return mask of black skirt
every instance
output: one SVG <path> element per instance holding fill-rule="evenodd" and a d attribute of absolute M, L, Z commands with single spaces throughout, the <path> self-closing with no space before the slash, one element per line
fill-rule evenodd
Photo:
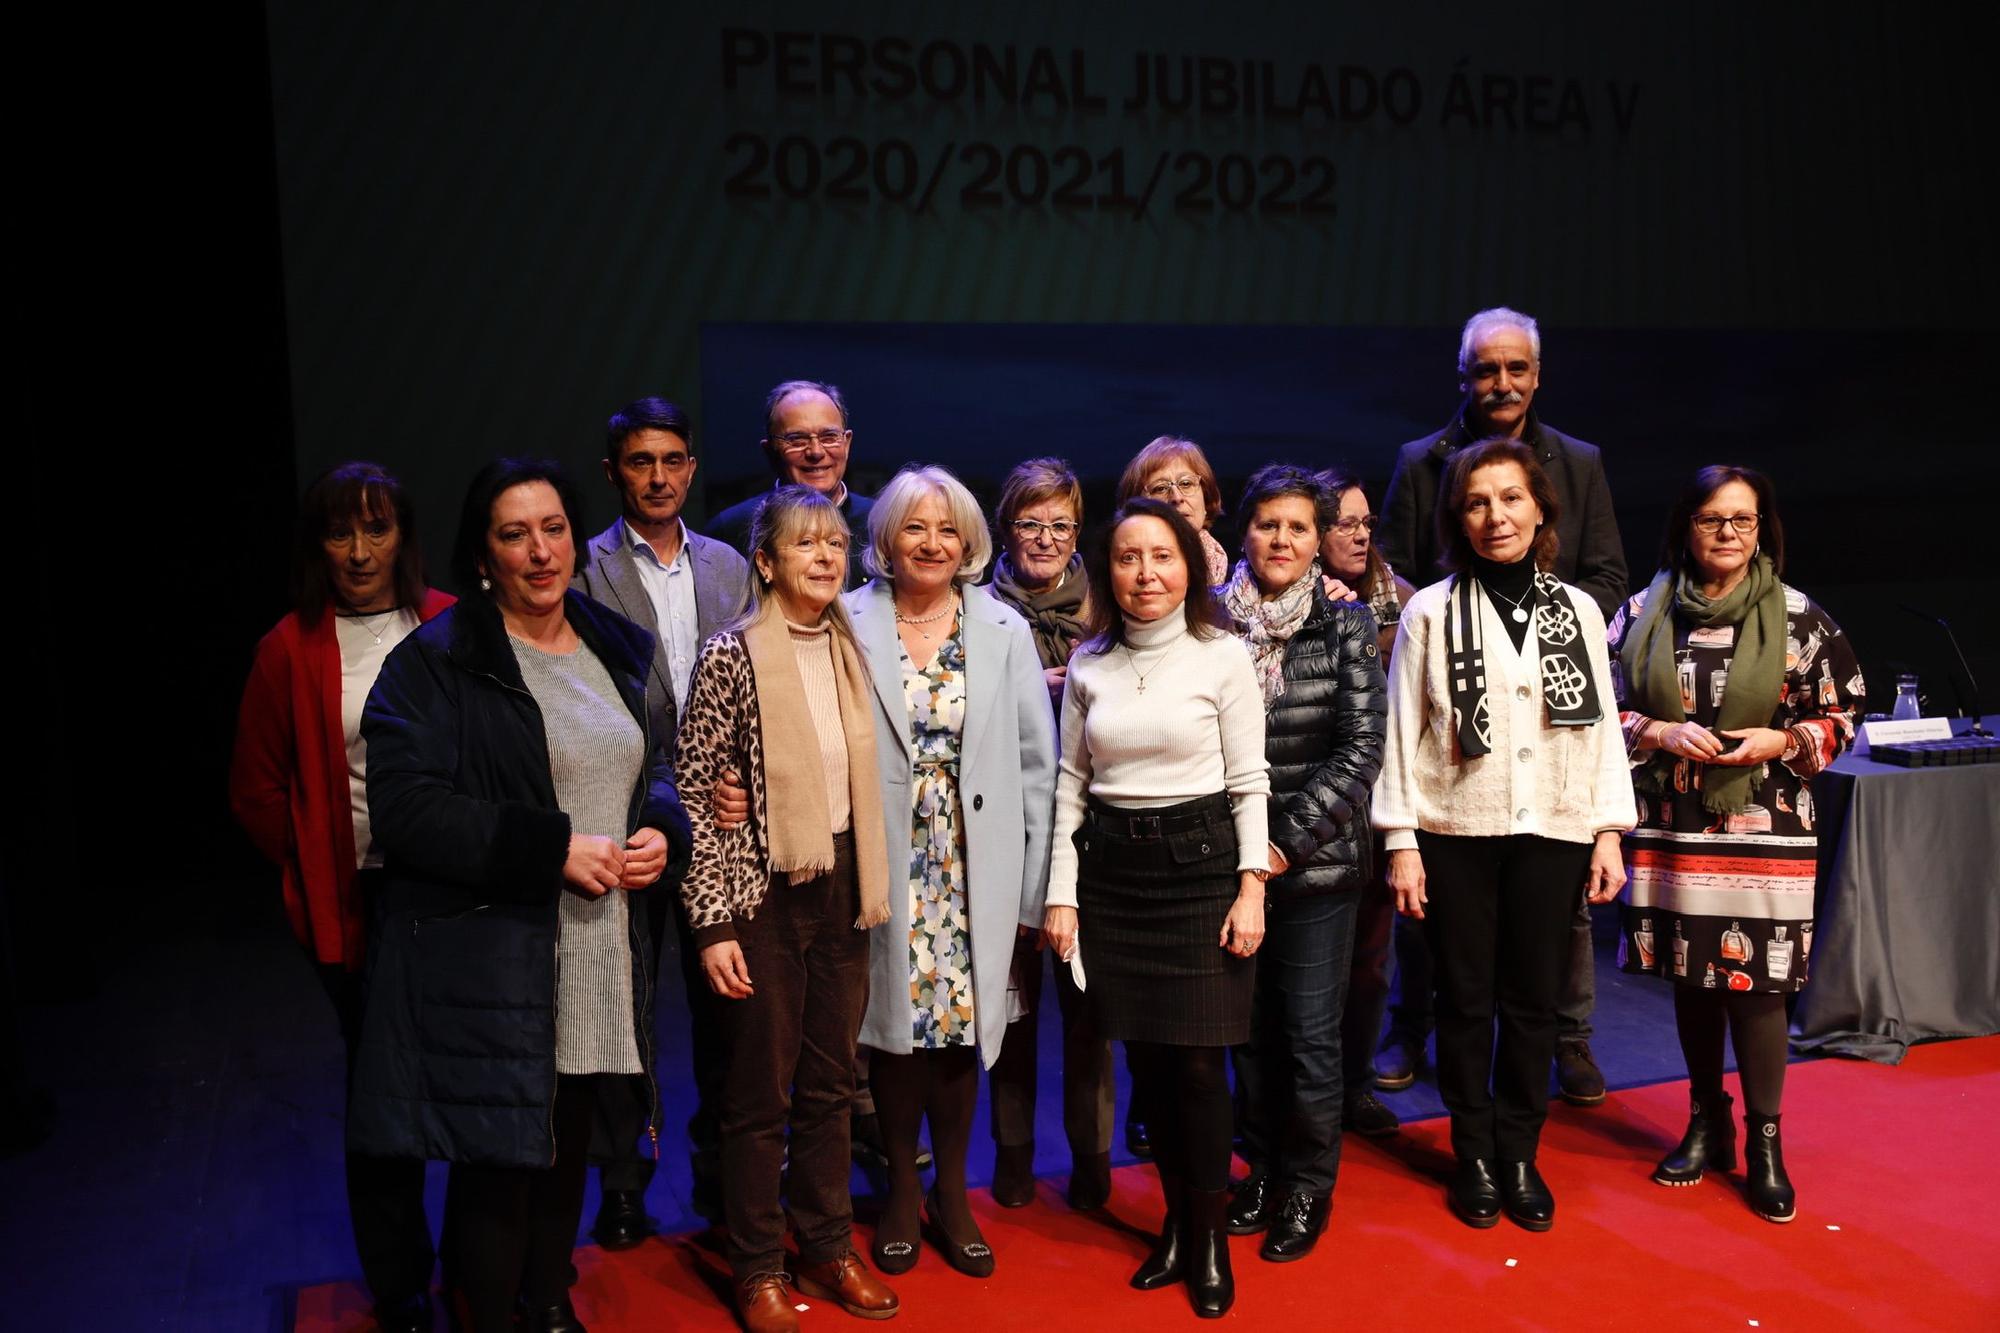
<path fill-rule="evenodd" d="M 1229 797 L 1218 793 L 1170 807 L 1135 809 L 1112 807 L 1091 797 L 1084 821 L 1073 836 L 1078 854 L 1079 936 L 1090 1006 L 1101 1037 L 1187 1046 L 1230 1046 L 1248 1041 L 1255 959 L 1235 956 L 1217 943 L 1238 889 L 1237 846 Z"/>

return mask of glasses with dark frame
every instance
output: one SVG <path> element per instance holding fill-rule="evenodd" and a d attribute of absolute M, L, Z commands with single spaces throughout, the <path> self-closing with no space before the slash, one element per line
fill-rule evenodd
<path fill-rule="evenodd" d="M 1737 535 L 1749 535 L 1757 530 L 1759 523 L 1759 514 L 1741 514 L 1730 516 L 1707 513 L 1692 516 L 1692 526 L 1704 535 L 1713 537 L 1719 533 L 1726 522 Z"/>
<path fill-rule="evenodd" d="M 796 455 L 806 451 L 815 444 L 822 450 L 831 451 L 840 447 L 851 437 L 851 430 L 827 428 L 816 432 L 796 431 L 773 437 L 773 441 L 786 455 Z"/>

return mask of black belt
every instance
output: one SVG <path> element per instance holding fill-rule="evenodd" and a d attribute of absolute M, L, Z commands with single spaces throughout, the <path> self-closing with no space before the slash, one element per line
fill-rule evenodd
<path fill-rule="evenodd" d="M 1210 826 L 1207 812 L 1185 813 L 1164 816 L 1132 813 L 1091 805 L 1087 810 L 1087 817 L 1092 827 L 1107 834 L 1133 841 L 1157 841 L 1174 834 L 1202 831 Z"/>

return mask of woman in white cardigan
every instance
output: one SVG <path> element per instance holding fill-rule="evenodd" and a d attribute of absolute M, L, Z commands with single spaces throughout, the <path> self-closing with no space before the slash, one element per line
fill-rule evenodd
<path fill-rule="evenodd" d="M 1624 885 L 1619 836 L 1637 822 L 1611 681 L 1603 620 L 1593 599 L 1546 573 L 1556 553 L 1557 499 L 1531 450 L 1515 441 L 1492 438 L 1461 450 L 1447 468 L 1437 513 L 1439 539 L 1457 573 L 1417 592 L 1404 609 L 1391 667 L 1389 736 L 1373 814 L 1389 853 L 1389 881 L 1402 914 L 1422 919 L 1435 961 L 1438 1087 L 1451 1116 L 1456 1169 L 1448 1194 L 1454 1213 L 1474 1228 L 1495 1225 L 1502 1211 L 1523 1228 L 1542 1232 L 1553 1224 L 1554 1200 L 1535 1167 L 1569 927 L 1580 893 L 1593 903 L 1610 902 Z"/>
<path fill-rule="evenodd" d="M 991 559 L 990 528 L 967 488 L 943 468 L 906 468 L 875 498 L 863 562 L 875 578 L 846 600 L 874 686 L 877 748 L 891 873 L 889 920 L 871 933 L 869 1001 L 860 1034 L 887 1149 L 889 1192 L 874 1245 L 878 1265 L 893 1275 L 915 1264 L 921 1193 L 916 1164 L 919 1121 L 928 1121 L 937 1177 L 922 1209 L 924 1229 L 952 1266 L 972 1276 L 989 1276 L 994 1264 L 966 1197 L 966 1162 L 979 1086 L 979 1065 L 996 1061 L 1016 999 L 1009 986 L 1018 935 L 1042 924 L 1055 776 L 1054 718 L 1039 656 L 1025 619 L 975 583 Z"/>

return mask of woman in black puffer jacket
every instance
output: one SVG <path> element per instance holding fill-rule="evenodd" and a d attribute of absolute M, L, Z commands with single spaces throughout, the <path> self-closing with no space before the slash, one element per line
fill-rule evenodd
<path fill-rule="evenodd" d="M 1272 464 L 1252 475 L 1239 511 L 1246 515 L 1245 553 L 1225 590 L 1225 604 L 1240 626 L 1264 691 L 1272 794 L 1266 940 L 1258 958 L 1251 1041 L 1235 1050 L 1244 1156 L 1253 1168 L 1230 1207 L 1233 1234 L 1266 1233 L 1260 1256 L 1276 1263 L 1310 1253 L 1327 1220 L 1339 1158 L 1343 1097 L 1340 1029 L 1359 895 L 1370 875 L 1369 793 L 1380 766 L 1385 733 L 1386 687 L 1375 619 L 1363 604 L 1328 600 L 1317 553 L 1337 506 L 1314 476 L 1301 468 Z"/>

